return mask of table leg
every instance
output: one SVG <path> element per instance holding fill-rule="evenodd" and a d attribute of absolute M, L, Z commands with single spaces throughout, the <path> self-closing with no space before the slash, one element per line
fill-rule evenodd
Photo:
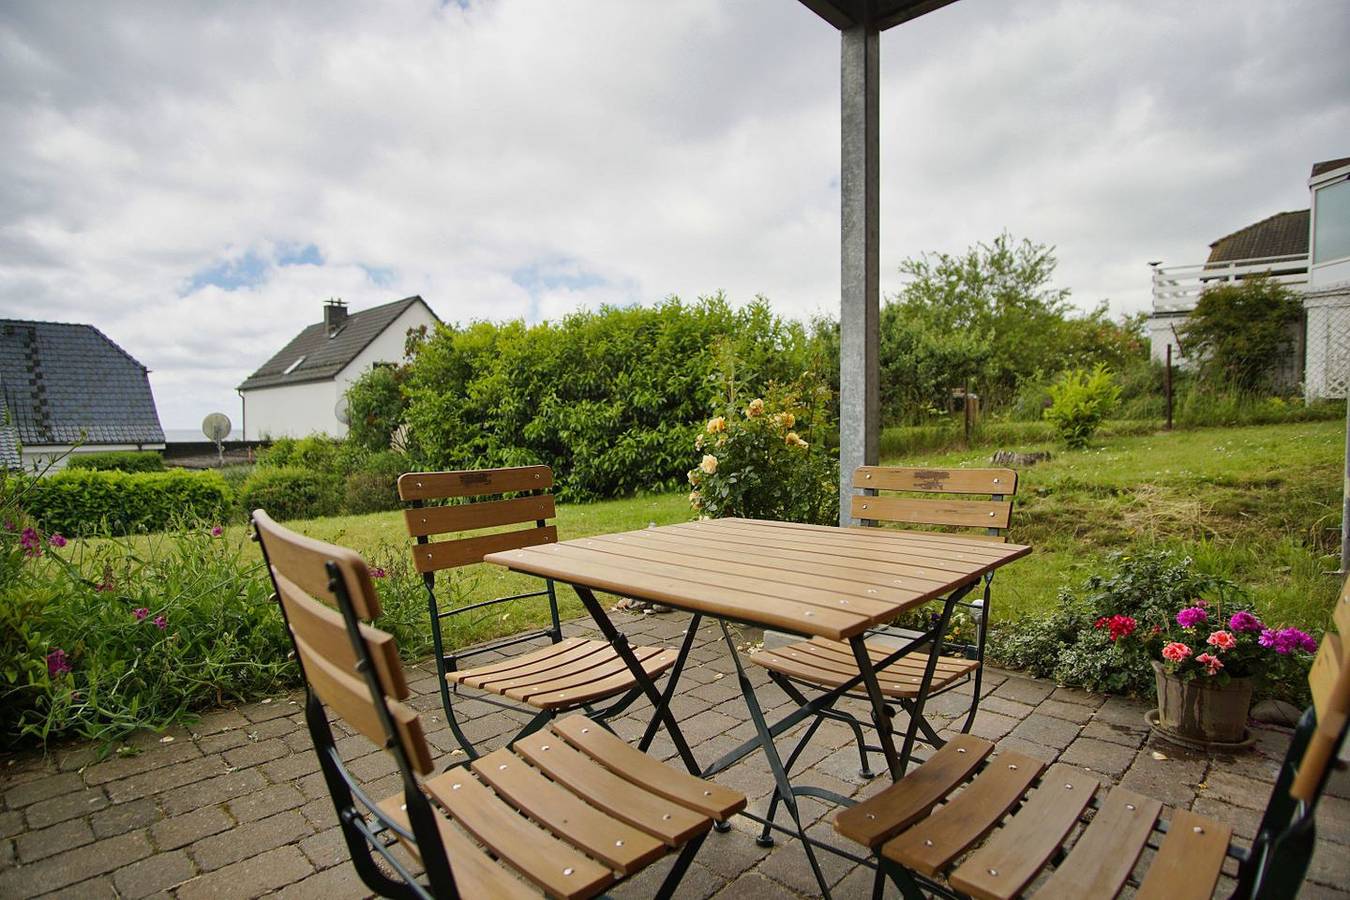
<path fill-rule="evenodd" d="M 691 617 L 677 660 L 667 674 L 667 684 L 662 696 L 661 706 L 654 713 L 638 745 L 638 749 L 646 752 L 654 738 L 661 721 L 662 715 L 669 705 L 675 691 L 701 622 L 702 614 L 694 613 Z"/>
<path fill-rule="evenodd" d="M 626 637 L 616 629 L 604 609 L 590 589 L 579 585 L 573 585 L 574 590 L 606 639 L 628 667 L 664 725 L 688 771 L 698 777 L 701 771 L 676 721 L 655 685 L 633 653 Z"/>

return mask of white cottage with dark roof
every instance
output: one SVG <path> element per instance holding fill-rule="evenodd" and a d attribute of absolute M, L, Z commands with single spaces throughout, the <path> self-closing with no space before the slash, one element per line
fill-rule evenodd
<path fill-rule="evenodd" d="M 253 441 L 287 436 L 300 437 L 317 432 L 343 438 L 348 428 L 339 418 L 338 407 L 351 383 L 375 365 L 401 363 L 405 357 L 405 343 L 408 330 L 425 326 L 432 329 L 440 321 L 419 295 L 352 313 L 342 301 L 328 301 L 323 307 L 323 320 L 307 327 L 237 387 L 243 403 L 242 424 L 243 440 Z"/>
<path fill-rule="evenodd" d="M 165 441 L 145 367 L 95 327 L 84 324 L 0 319 L 0 468 L 32 467 L 53 459 L 59 468 L 65 454 L 119 450 L 163 450 Z"/>

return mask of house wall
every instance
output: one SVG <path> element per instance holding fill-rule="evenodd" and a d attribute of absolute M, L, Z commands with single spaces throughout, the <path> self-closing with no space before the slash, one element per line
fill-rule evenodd
<path fill-rule="evenodd" d="M 378 362 L 397 363 L 403 362 L 406 331 L 422 325 L 433 327 L 438 321 L 424 304 L 413 305 L 380 334 L 344 369 L 332 380 L 256 389 L 243 392 L 244 441 L 286 436 L 300 437 L 317 432 L 344 438 L 348 427 L 338 421 L 335 410 L 338 402 L 352 382 Z"/>

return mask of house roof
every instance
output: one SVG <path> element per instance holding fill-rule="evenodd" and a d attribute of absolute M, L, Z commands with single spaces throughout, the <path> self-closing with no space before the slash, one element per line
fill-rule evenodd
<path fill-rule="evenodd" d="M 1310 209 L 1278 213 L 1212 242 L 1207 263 L 1224 262 L 1309 253 Z"/>
<path fill-rule="evenodd" d="M 165 442 L 145 367 L 92 325 L 0 319 L 0 392 L 19 441 L 26 446 L 82 443 L 89 444 L 150 444 Z"/>
<path fill-rule="evenodd" d="M 18 470 L 22 468 L 22 464 L 17 429 L 12 423 L 4 397 L 4 390 L 0 387 L 0 472 L 8 470 Z"/>
<path fill-rule="evenodd" d="M 1320 162 L 1313 164 L 1310 177 L 1314 178 L 1325 173 L 1342 167 L 1350 164 L 1350 157 L 1342 158 Z"/>
<path fill-rule="evenodd" d="M 334 335 L 329 336 L 323 321 L 307 327 L 237 387 L 239 391 L 333 379 L 409 308 L 416 304 L 427 305 L 420 296 L 414 296 L 346 315 Z"/>

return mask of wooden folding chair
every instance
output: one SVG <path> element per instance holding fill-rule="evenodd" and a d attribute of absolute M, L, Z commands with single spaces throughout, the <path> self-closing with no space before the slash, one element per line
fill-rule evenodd
<path fill-rule="evenodd" d="M 592 897 L 674 850 L 680 854 L 656 896 L 671 896 L 710 828 L 745 807 L 744 796 L 673 769 L 636 750 L 583 716 L 572 716 L 498 751 L 433 776 L 433 763 L 418 714 L 403 702 L 410 695 L 393 637 L 364 622 L 380 615 L 380 604 L 365 562 L 354 552 L 281 528 L 259 509 L 252 517 L 305 681 L 307 723 L 352 861 L 366 886 L 381 895 L 400 898 L 523 897 L 544 893 L 563 898 Z M 336 749 L 329 713 L 388 752 L 396 759 L 403 790 L 378 802 L 367 795 Z"/>
<path fill-rule="evenodd" d="M 864 845 L 879 857 L 876 897 L 888 875 L 908 899 L 930 894 L 1003 900 L 1029 893 L 1051 897 L 1110 898 L 1129 885 L 1139 898 L 1207 898 L 1213 894 L 1226 859 L 1237 860 L 1237 885 L 1231 896 L 1241 898 L 1291 898 L 1298 892 L 1314 849 L 1316 807 L 1350 722 L 1350 677 L 1341 636 L 1350 632 L 1350 587 L 1346 585 L 1333 616 L 1339 632 L 1325 635 L 1310 674 L 1313 702 L 1296 728 L 1252 846 L 1233 844 L 1229 825 L 1179 808 L 1163 820 L 1161 803 L 1118 786 L 1107 790 L 1081 768 L 1060 764 L 1046 768 L 1042 762 L 967 734 L 952 740 L 914 771 L 875 796 L 837 815 L 834 828 L 842 835 Z"/>
<path fill-rule="evenodd" d="M 1011 523 L 1012 499 L 1017 487 L 1018 474 L 1012 469 L 933 469 L 890 467 L 859 467 L 854 473 L 853 486 L 865 492 L 852 498 L 852 515 L 869 528 L 888 523 L 965 529 L 950 535 L 954 545 L 970 539 L 1004 541 Z M 958 600 L 952 605 L 970 610 L 975 626 L 974 642 L 944 640 L 930 685 L 923 685 L 929 647 L 923 645 L 876 673 L 883 694 L 915 717 L 917 699 L 926 686 L 926 700 L 973 681 L 971 700 L 960 732 L 969 733 L 980 703 L 992 573 L 984 577 L 983 595 L 970 601 Z M 833 689 L 859 673 L 849 644 L 815 638 L 759 652 L 749 659 L 769 670 L 771 678 L 798 704 L 808 702 L 797 685 Z M 824 709 L 789 758 L 789 768 L 818 724 L 826 718 L 841 721 L 851 726 L 859 752 L 861 777 L 873 778 L 868 759 L 869 746 L 864 738 L 862 721 L 842 709 Z M 919 637 L 918 632 L 892 627 L 878 630 L 872 634 L 898 642 Z M 882 661 L 900 645 L 870 640 L 867 645 L 873 659 Z M 921 739 L 937 748 L 944 742 L 920 714 L 918 723 Z M 880 491 L 947 495 L 940 499 L 879 495 Z M 986 495 L 988 500 L 972 500 L 972 495 Z M 762 839 L 767 844 L 767 827 Z"/>
<path fill-rule="evenodd" d="M 608 641 L 563 637 L 553 580 L 547 578 L 541 590 L 489 599 L 443 609 L 436 590 L 436 574 L 480 562 L 487 553 L 557 542 L 556 527 L 547 523 L 555 514 L 552 471 L 545 465 L 499 469 L 404 474 L 398 481 L 399 497 L 412 505 L 405 512 L 407 530 L 416 543 L 412 551 L 415 569 L 422 574 L 426 589 L 443 709 L 456 740 L 471 758 L 480 754 L 462 728 L 452 702 L 463 686 L 481 691 L 476 699 L 511 710 L 531 709 L 536 713 L 516 738 L 530 734 L 559 713 L 582 708 L 602 725 L 629 706 L 642 692 L 633 675 Z M 551 626 L 461 650 L 446 649 L 442 628 L 443 621 L 501 603 L 535 597 L 547 597 L 551 615 Z M 551 638 L 552 645 L 502 661 L 461 669 L 465 659 L 544 637 Z M 677 661 L 675 650 L 646 646 L 632 648 L 648 675 L 654 679 Z M 466 536 L 462 533 L 529 523 L 531 528 Z M 591 704 L 615 699 L 605 710 L 593 710 Z M 432 535 L 460 534 L 455 539 L 431 541 Z"/>

